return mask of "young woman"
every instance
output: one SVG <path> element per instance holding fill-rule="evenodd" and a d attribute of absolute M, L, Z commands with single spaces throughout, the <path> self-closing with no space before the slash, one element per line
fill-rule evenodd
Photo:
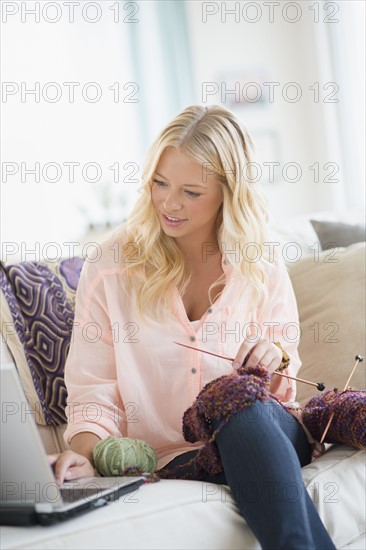
<path fill-rule="evenodd" d="M 276 370 L 286 366 L 285 373 L 295 376 L 301 364 L 298 354 L 299 322 L 295 296 L 278 244 L 271 242 L 267 229 L 266 202 L 251 173 L 252 142 L 240 120 L 225 108 L 193 106 L 186 109 L 165 128 L 150 149 L 143 175 L 142 192 L 125 224 L 102 244 L 84 264 L 77 292 L 74 331 L 65 371 L 68 394 L 66 441 L 71 450 L 50 458 L 59 482 L 93 474 L 92 452 L 96 443 L 110 435 L 144 440 L 156 450 L 159 468 L 164 472 L 189 461 L 204 443 L 187 443 L 182 436 L 182 417 L 205 384 L 225 374 L 231 374 L 241 365 L 265 367 L 271 376 L 270 392 L 282 401 L 294 401 L 296 388 L 293 381 L 276 374 Z M 300 468 L 310 462 L 312 449 L 300 424 L 274 401 L 258 402 L 236 414 L 218 434 L 216 441 L 223 466 L 222 474 L 205 476 L 206 481 L 228 484 L 243 516 L 264 549 L 330 549 L 334 547 L 303 484 Z M 236 359 L 232 362 L 177 345 L 177 341 Z M 195 475 L 187 465 L 180 473 Z"/>

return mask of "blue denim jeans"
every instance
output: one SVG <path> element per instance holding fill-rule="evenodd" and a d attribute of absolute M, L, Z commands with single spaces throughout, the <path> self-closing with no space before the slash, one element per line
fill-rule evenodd
<path fill-rule="evenodd" d="M 215 475 L 206 474 L 204 482 L 228 485 L 240 511 L 264 550 L 325 550 L 336 549 L 328 534 L 306 489 L 301 474 L 301 467 L 311 462 L 311 449 L 304 431 L 296 419 L 273 401 L 262 402 L 256 401 L 253 405 L 231 417 L 230 421 L 219 431 L 216 440 L 224 470 L 221 474 Z M 187 463 L 198 451 L 190 451 L 175 458 L 162 470 Z M 179 470 L 182 477 L 189 472 L 194 473 L 191 465 Z M 212 421 L 214 430 L 219 426 L 220 421 Z"/>

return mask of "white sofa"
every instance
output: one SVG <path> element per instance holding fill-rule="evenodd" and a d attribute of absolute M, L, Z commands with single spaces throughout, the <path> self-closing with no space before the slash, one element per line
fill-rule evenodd
<path fill-rule="evenodd" d="M 162 480 L 157 483 L 145 484 L 135 493 L 122 497 L 119 501 L 80 517 L 52 527 L 3 527 L 1 531 L 0 548 L 5 549 L 99 549 L 103 548 L 134 549 L 255 549 L 261 548 L 239 513 L 227 487 L 194 481 Z M 338 249 L 335 263 L 329 262 L 329 251 L 320 252 L 315 261 L 311 247 L 318 239 L 308 220 L 301 220 L 304 225 L 299 229 L 298 219 L 273 227 L 275 237 L 281 244 L 296 240 L 301 246 L 302 258 L 295 262 L 288 262 L 288 267 L 297 298 L 302 332 L 299 351 L 303 364 L 299 374 L 303 378 L 316 381 L 324 381 L 328 389 L 343 386 L 354 363 L 354 356 L 358 353 L 365 355 L 365 242 Z M 354 449 L 343 445 L 334 445 L 320 458 L 302 469 L 304 482 L 337 549 L 366 549 L 366 451 Z M 33 398 L 29 379 L 20 366 L 21 359 L 11 339 L 2 337 L 1 360 L 16 358 L 19 374 L 30 402 Z M 64 449 L 62 434 L 64 426 L 56 428 L 40 425 L 39 429 L 48 453 Z M 350 385 L 365 390 L 365 362 L 358 369 Z M 309 386 L 298 384 L 298 400 L 303 404 L 317 392 Z M 6 303 L 2 300 L 2 320 L 9 315 Z"/>

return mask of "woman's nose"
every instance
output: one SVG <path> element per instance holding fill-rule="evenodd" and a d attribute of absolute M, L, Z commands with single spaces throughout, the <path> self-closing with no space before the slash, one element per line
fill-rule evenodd
<path fill-rule="evenodd" d="M 181 202 L 178 197 L 176 192 L 169 191 L 166 196 L 164 202 L 164 208 L 166 211 L 179 210 L 182 208 Z"/>

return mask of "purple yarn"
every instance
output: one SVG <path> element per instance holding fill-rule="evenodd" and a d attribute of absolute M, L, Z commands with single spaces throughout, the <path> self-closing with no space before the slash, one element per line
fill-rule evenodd
<path fill-rule="evenodd" d="M 351 389 L 340 392 L 335 388 L 311 399 L 305 406 L 303 410 L 302 421 L 316 441 L 320 441 L 332 413 L 334 413 L 334 415 L 324 441 L 328 443 L 340 443 L 361 449 L 366 447 L 366 391 L 356 390 Z"/>
<path fill-rule="evenodd" d="M 217 434 L 228 421 L 233 414 L 243 411 L 247 407 L 253 404 L 257 399 L 264 401 L 272 397 L 268 389 L 270 380 L 267 369 L 258 365 L 254 367 L 240 367 L 235 374 L 221 376 L 205 385 L 197 397 L 194 404 L 183 415 L 183 433 L 185 440 L 193 443 L 200 441 L 205 442 L 204 446 L 200 449 L 195 457 L 187 464 L 178 467 L 174 470 L 166 470 L 157 474 L 161 477 L 173 478 L 176 471 L 193 463 L 196 474 L 196 480 L 204 471 L 214 475 L 220 473 L 223 469 L 215 439 Z M 213 431 L 211 420 L 221 420 L 218 430 Z"/>

